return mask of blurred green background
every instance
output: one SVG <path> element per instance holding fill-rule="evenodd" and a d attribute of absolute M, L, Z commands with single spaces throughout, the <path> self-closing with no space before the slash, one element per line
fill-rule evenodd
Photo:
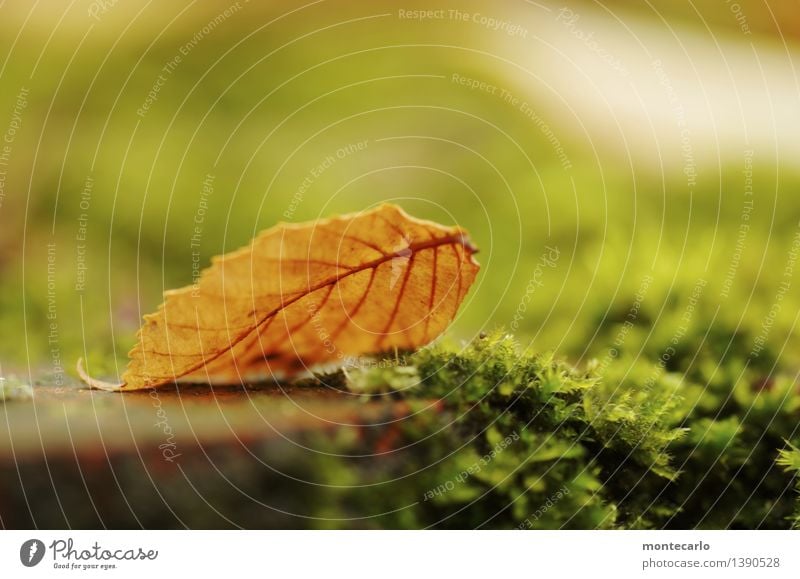
<path fill-rule="evenodd" d="M 553 350 L 570 360 L 640 358 L 655 367 L 671 346 L 689 355 L 666 357 L 691 366 L 695 350 L 707 349 L 708 374 L 737 358 L 764 375 L 797 368 L 798 269 L 793 266 L 800 213 L 798 158 L 800 86 L 796 72 L 800 15 L 797 2 L 572 2 L 567 5 L 518 0 L 502 2 L 226 2 L 163 3 L 104 1 L 4 2 L 0 8 L 0 127 L 5 141 L 0 219 L 0 357 L 3 371 L 37 375 L 71 374 L 76 358 L 88 354 L 113 374 L 132 344 L 141 315 L 157 308 L 163 290 L 191 283 L 195 250 L 205 266 L 211 256 L 235 249 L 280 220 L 303 221 L 394 200 L 415 215 L 465 226 L 481 250 L 482 271 L 450 334 L 458 340 L 503 325 L 534 350 Z M 203 231 L 192 246 L 195 225 Z"/>

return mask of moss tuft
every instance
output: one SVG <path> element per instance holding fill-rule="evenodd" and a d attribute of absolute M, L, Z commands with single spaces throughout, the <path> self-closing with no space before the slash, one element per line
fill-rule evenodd
<path fill-rule="evenodd" d="M 690 380 L 698 374 L 653 371 L 653 365 L 641 360 L 616 360 L 601 370 L 595 361 L 582 370 L 546 354 L 523 354 L 511 336 L 499 332 L 479 338 L 462 349 L 438 346 L 408 354 L 395 362 L 346 371 L 348 388 L 366 398 L 390 394 L 419 409 L 399 427 L 402 442 L 415 445 L 421 475 L 404 485 L 409 499 L 419 500 L 412 526 L 546 528 L 784 528 L 800 513 L 784 495 L 793 475 L 782 468 L 798 471 L 800 453 L 794 448 L 782 452 L 779 465 L 774 462 L 783 439 L 795 431 L 797 404 L 790 381 L 776 379 L 768 390 L 749 387 L 751 375 L 737 381 L 717 381 L 704 387 Z M 372 492 L 363 501 L 380 502 L 380 493 Z"/>

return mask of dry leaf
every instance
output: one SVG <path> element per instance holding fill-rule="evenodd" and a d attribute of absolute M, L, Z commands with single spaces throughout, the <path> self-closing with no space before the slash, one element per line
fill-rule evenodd
<path fill-rule="evenodd" d="M 146 315 L 121 385 L 108 384 L 88 377 L 79 362 L 80 377 L 91 386 L 112 390 L 132 390 L 156 387 L 177 381 L 222 384 L 287 377 L 315 365 L 344 362 L 348 357 L 421 347 L 440 335 L 453 319 L 480 267 L 471 257 L 475 251 L 464 230 L 415 219 L 396 206 L 386 204 L 373 210 L 305 224 L 280 224 L 259 234 L 251 245 L 212 260 L 212 265 L 204 271 L 197 285 L 166 292 L 165 301 L 155 314 Z"/>

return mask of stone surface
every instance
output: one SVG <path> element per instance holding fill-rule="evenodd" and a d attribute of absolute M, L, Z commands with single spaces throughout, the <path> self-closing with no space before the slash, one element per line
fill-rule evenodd
<path fill-rule="evenodd" d="M 221 390 L 195 386 L 121 394 L 89 390 L 76 383 L 63 387 L 36 385 L 33 400 L 0 403 L 0 504 L 0 522 L 4 528 L 60 528 L 303 527 L 329 526 L 319 516 L 331 506 L 336 513 L 347 512 L 345 503 L 328 505 L 324 501 L 346 501 L 351 472 L 369 472 L 372 466 L 384 468 L 397 457 L 384 459 L 370 449 L 408 410 L 405 404 L 383 397 L 369 401 L 323 386 L 289 389 L 273 386 Z M 336 456 L 336 447 L 355 449 L 366 440 L 364 454 Z"/>

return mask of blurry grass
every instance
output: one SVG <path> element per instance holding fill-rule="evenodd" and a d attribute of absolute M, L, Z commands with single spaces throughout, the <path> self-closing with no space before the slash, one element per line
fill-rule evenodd
<path fill-rule="evenodd" d="M 29 87 L 31 96 L 9 174 L 0 232 L 0 352 L 6 364 L 52 365 L 53 343 L 49 343 L 47 243 L 56 243 L 55 293 L 58 353 L 68 366 L 86 351 L 99 359 L 124 358 L 142 314 L 157 307 L 162 290 L 190 283 L 193 269 L 190 242 L 204 176 L 214 174 L 214 192 L 202 227 L 202 260 L 246 244 L 254 233 L 282 220 L 300 184 L 323 159 L 350 143 L 367 141 L 367 149 L 342 158 L 315 180 L 290 219 L 299 221 L 362 208 L 392 198 L 417 215 L 468 227 L 481 250 L 482 274 L 451 333 L 463 337 L 513 321 L 545 246 L 560 248 L 558 266 L 546 270 L 516 328 L 523 342 L 538 350 L 556 350 L 576 360 L 606 354 L 646 275 L 654 276 L 626 348 L 656 360 L 674 335 L 698 278 L 708 282 L 690 324 L 708 328 L 720 361 L 726 361 L 726 345 L 738 339 L 745 358 L 774 302 L 800 214 L 797 173 L 769 166 L 755 167 L 758 194 L 742 256 L 728 297 L 720 296 L 742 222 L 742 159 L 727 159 L 717 175 L 705 174 L 691 193 L 684 182 L 630 167 L 611 152 L 590 149 L 573 136 L 558 132 L 558 118 L 547 118 L 568 153 L 573 169 L 565 171 L 545 134 L 524 115 L 494 95 L 468 89 L 451 82 L 453 72 L 515 91 L 513 73 L 493 59 L 458 47 L 470 45 L 464 26 L 445 21 L 399 24 L 388 5 L 352 6 L 342 2 L 290 14 L 268 28 L 259 28 L 286 8 L 248 5 L 202 40 L 170 75 L 144 119 L 137 114 L 160 71 L 196 31 L 230 3 L 191 8 L 167 27 L 179 8 L 150 7 L 135 21 L 139 6 L 115 6 L 86 37 L 85 14 L 71 15 L 54 36 L 30 78 L 50 28 L 43 22 L 22 33 L 4 72 L 0 110 L 11 110 L 19 86 Z M 788 292 L 767 338 L 773 352 L 754 361 L 768 374 L 775 359 L 791 369 L 798 361 L 794 324 L 799 305 L 796 292 Z M 75 291 L 80 195 L 87 177 L 93 178 L 87 245 L 87 284 L 84 293 Z M 0 23 L 0 53 L 7 54 L 24 12 Z"/>

